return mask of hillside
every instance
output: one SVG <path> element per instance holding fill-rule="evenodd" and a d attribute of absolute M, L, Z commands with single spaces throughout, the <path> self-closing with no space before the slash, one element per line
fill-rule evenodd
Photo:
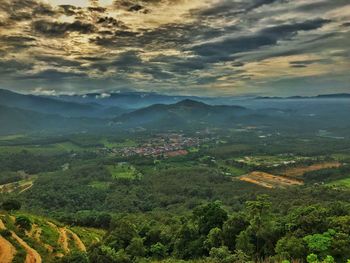
<path fill-rule="evenodd" d="M 237 106 L 213 106 L 200 102 L 188 99 L 169 105 L 161 104 L 157 104 L 117 117 L 114 121 L 120 125 L 127 127 L 138 126 L 143 126 L 153 128 L 160 128 L 165 127 L 170 128 L 174 128 L 178 127 L 183 128 L 189 127 L 194 125 L 198 126 L 218 124 L 220 125 L 230 118 L 247 113 L 249 110 L 243 107 Z"/>
<path fill-rule="evenodd" d="M 112 107 L 106 107 L 95 103 L 73 102 L 60 100 L 55 97 L 51 96 L 42 97 L 44 96 L 27 95 L 16 93 L 8 90 L 4 90 L 0 89 L 0 105 L 8 107 L 13 107 L 21 109 L 34 111 L 47 114 L 55 114 L 60 115 L 66 117 L 100 117 L 98 118 L 114 117 L 120 115 L 121 113 L 125 113 L 125 110 L 115 105 Z"/>
<path fill-rule="evenodd" d="M 109 94 L 90 93 L 82 95 L 74 95 L 72 96 L 64 95 L 53 97 L 59 100 L 70 102 L 81 103 L 92 103 L 110 107 L 117 105 L 120 107 L 127 109 L 137 109 L 150 106 L 154 104 L 170 104 L 175 103 L 188 98 L 194 98 L 196 97 L 176 96 L 165 95 L 149 92 L 123 92 L 119 93 L 107 93 Z"/>
<path fill-rule="evenodd" d="M 41 132 L 50 132 L 57 131 L 55 132 L 82 131 L 106 124 L 103 120 L 83 118 L 69 118 L 51 114 L 45 114 L 37 112 L 30 110 L 25 110 L 17 108 L 8 107 L 0 105 L 0 121 L 1 125 L 0 134 L 22 133 Z"/>
<path fill-rule="evenodd" d="M 79 227 L 69 227 L 43 217 L 36 216 L 29 214 L 18 213 L 14 214 L 9 214 L 5 212 L 0 212 L 0 263 L 21 262 L 31 263 L 48 262 L 56 262 L 56 260 L 72 252 L 76 251 L 85 252 L 87 247 L 102 240 L 105 231 L 91 228 L 87 229 Z"/>

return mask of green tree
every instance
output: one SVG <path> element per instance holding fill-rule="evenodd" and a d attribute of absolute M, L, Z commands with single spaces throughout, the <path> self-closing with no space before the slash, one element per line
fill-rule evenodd
<path fill-rule="evenodd" d="M 188 222 L 184 222 L 180 229 L 176 235 L 174 245 L 174 254 L 177 258 L 186 259 L 201 257 L 204 253 L 204 240 L 203 236 L 199 235 L 197 227 L 192 224 Z"/>
<path fill-rule="evenodd" d="M 210 258 L 214 260 L 214 262 L 221 263 L 232 263 L 234 258 L 233 256 L 227 247 L 223 246 L 221 247 L 213 247 L 210 251 Z"/>
<path fill-rule="evenodd" d="M 162 259 L 166 257 L 167 255 L 167 247 L 161 243 L 159 242 L 151 246 L 150 250 L 151 256 L 157 259 Z"/>
<path fill-rule="evenodd" d="M 310 235 L 306 236 L 303 238 L 306 243 L 308 248 L 311 253 L 317 253 L 323 256 L 330 252 L 331 244 L 332 246 L 333 236 L 335 235 L 335 231 L 334 230 L 330 230 L 322 234 L 318 234 Z"/>
<path fill-rule="evenodd" d="M 117 251 L 114 249 L 110 247 L 104 245 L 91 248 L 89 255 L 90 261 L 94 263 L 131 263 L 132 261 L 128 254 L 124 251 L 126 250 L 121 249 Z"/>
<path fill-rule="evenodd" d="M 118 220 L 120 221 L 115 222 L 115 228 L 110 232 L 105 241 L 107 245 L 115 249 L 115 251 L 119 251 L 121 249 L 126 249 L 130 244 L 133 239 L 133 238 L 138 237 L 138 234 L 135 225 L 130 222 L 130 221 L 124 219 Z"/>
<path fill-rule="evenodd" d="M 305 258 L 306 252 L 305 244 L 303 240 L 303 239 L 298 238 L 293 236 L 288 236 L 281 238 L 277 243 L 275 248 L 275 252 L 280 256 L 283 258 L 294 259 L 301 259 Z"/>
<path fill-rule="evenodd" d="M 136 257 L 141 257 L 145 256 L 146 252 L 143 242 L 142 238 L 136 237 L 132 239 L 129 245 L 126 249 L 126 252 L 130 255 L 135 258 Z"/>
<path fill-rule="evenodd" d="M 319 263 L 318 257 L 317 255 L 312 253 L 313 254 L 308 255 L 307 258 L 307 262 L 310 263 Z"/>
<path fill-rule="evenodd" d="M 204 244 L 206 248 L 207 248 L 209 252 L 212 247 L 218 247 L 222 246 L 223 241 L 222 238 L 222 230 L 219 228 L 215 228 L 211 229 L 207 236 L 207 239 L 206 239 Z"/>
<path fill-rule="evenodd" d="M 75 251 L 68 254 L 61 258 L 61 263 L 88 263 L 90 262 L 88 257 L 86 253 L 82 252 L 79 252 Z"/>
<path fill-rule="evenodd" d="M 251 236 L 254 241 L 255 251 L 255 255 L 256 259 L 258 259 L 269 255 L 274 249 L 274 245 L 278 239 L 278 235 L 275 234 L 275 219 L 271 212 L 271 202 L 268 200 L 270 196 L 264 195 L 258 196 L 256 201 L 250 201 L 246 202 L 246 211 L 248 218 L 249 222 L 249 226 L 246 230 L 247 234 Z"/>
<path fill-rule="evenodd" d="M 251 256 L 254 254 L 255 248 L 252 242 L 252 239 L 248 231 L 243 231 L 237 236 L 236 241 L 236 249 L 243 251 L 248 255 Z"/>
<path fill-rule="evenodd" d="M 335 263 L 335 261 L 333 257 L 329 255 L 327 255 L 323 261 L 322 263 Z"/>
<path fill-rule="evenodd" d="M 11 199 L 12 200 L 8 200 L 2 203 L 2 208 L 7 211 L 13 211 L 20 210 L 21 206 L 21 203 L 19 201 Z"/>
<path fill-rule="evenodd" d="M 241 232 L 247 228 L 248 224 L 248 223 L 244 215 L 240 213 L 236 213 L 229 217 L 229 218 L 223 225 L 223 229 L 222 233 L 224 244 L 232 251 L 234 251 L 236 247 L 236 238 L 239 234 Z"/>
<path fill-rule="evenodd" d="M 227 212 L 222 208 L 220 202 L 214 202 L 196 208 L 193 213 L 194 218 L 198 225 L 200 233 L 207 235 L 211 229 L 216 227 L 221 228 L 226 220 L 227 220 L 228 216 Z"/>
<path fill-rule="evenodd" d="M 251 261 L 249 256 L 241 250 L 235 250 L 234 254 L 233 255 L 233 261 L 231 262 L 238 263 L 249 263 L 253 262 Z"/>
<path fill-rule="evenodd" d="M 21 215 L 17 217 L 16 216 L 15 225 L 22 229 L 29 231 L 30 231 L 32 227 L 32 223 L 30 219 L 28 217 Z"/>

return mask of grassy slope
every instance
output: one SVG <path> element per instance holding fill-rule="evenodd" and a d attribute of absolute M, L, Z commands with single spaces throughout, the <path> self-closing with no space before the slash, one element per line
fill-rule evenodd
<path fill-rule="evenodd" d="M 49 219 L 42 217 L 20 212 L 10 215 L 8 213 L 0 211 L 0 219 L 4 224 L 7 230 L 12 231 L 24 241 L 29 246 L 40 254 L 43 262 L 53 262 L 55 258 L 59 257 L 67 253 L 60 242 L 60 229 L 67 229 L 67 237 L 68 247 L 69 251 L 80 250 L 72 235 L 72 232 L 77 235 L 86 247 L 101 240 L 105 232 L 102 230 L 90 228 L 74 227 L 68 227 Z M 23 262 L 27 254 L 26 249 L 13 237 L 5 237 L 16 249 L 16 253 L 13 262 Z M 24 231 L 18 228 L 15 224 L 15 218 L 20 215 L 28 216 L 32 223 L 32 227 L 31 231 Z"/>

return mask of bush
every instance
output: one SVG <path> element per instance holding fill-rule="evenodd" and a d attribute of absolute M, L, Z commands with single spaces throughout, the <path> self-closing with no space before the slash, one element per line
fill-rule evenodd
<path fill-rule="evenodd" d="M 88 263 L 90 262 L 88 258 L 86 253 L 80 252 L 74 251 L 76 252 L 71 252 L 70 254 L 66 255 L 62 258 L 60 262 L 63 263 Z"/>
<path fill-rule="evenodd" d="M 4 229 L 0 231 L 0 235 L 5 238 L 11 237 L 12 235 L 12 234 L 8 229 Z"/>
<path fill-rule="evenodd" d="M 21 207 L 21 203 L 19 201 L 15 200 L 8 200 L 4 202 L 3 201 L 2 208 L 7 211 L 12 211 L 19 210 Z"/>
<path fill-rule="evenodd" d="M 32 223 L 30 219 L 28 217 L 24 216 L 19 216 L 17 217 L 16 218 L 15 225 L 22 229 L 29 231 L 30 231 L 32 227 Z"/>

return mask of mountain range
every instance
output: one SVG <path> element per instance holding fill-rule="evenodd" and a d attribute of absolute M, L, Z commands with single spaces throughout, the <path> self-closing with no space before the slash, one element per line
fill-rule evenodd
<path fill-rule="evenodd" d="M 225 98 L 238 105 L 222 105 L 224 98 L 208 98 L 160 95 L 155 93 L 125 93 L 115 94 L 106 97 L 98 94 L 90 94 L 86 96 L 40 96 L 19 94 L 6 90 L 0 90 L 0 134 L 50 132 L 61 132 L 112 131 L 122 130 L 139 127 L 151 130 L 182 129 L 198 129 L 208 127 L 234 127 L 238 125 L 261 125 L 269 127 L 287 128 L 296 127 L 305 128 L 309 126 L 320 128 L 327 125 L 331 119 L 334 126 L 347 127 L 350 122 L 350 105 L 347 94 L 322 95 L 311 98 L 292 98 L 288 100 L 284 98 Z M 221 102 L 215 106 L 214 101 Z M 336 98 L 342 98 L 347 99 L 342 101 Z M 139 108 L 142 104 L 147 106 Z"/>

